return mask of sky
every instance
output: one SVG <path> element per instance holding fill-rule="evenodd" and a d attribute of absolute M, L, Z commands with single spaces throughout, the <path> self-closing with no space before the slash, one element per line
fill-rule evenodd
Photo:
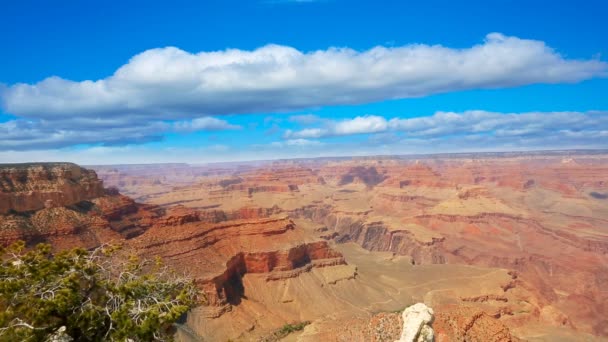
<path fill-rule="evenodd" d="M 350 1 L 346 0 L 156 1 L 98 1 L 90 0 L 18 1 L 0 0 L 0 123 L 0 162 L 69 161 L 84 164 L 109 164 L 175 162 L 198 163 L 312 157 L 608 148 L 608 24 L 608 2 L 602 1 L 497 0 L 493 1 Z"/>

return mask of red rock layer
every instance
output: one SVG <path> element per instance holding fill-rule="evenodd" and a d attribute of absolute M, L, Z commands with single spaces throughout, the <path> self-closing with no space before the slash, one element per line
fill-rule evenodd
<path fill-rule="evenodd" d="M 69 207 L 46 208 L 25 214 L 14 214 L 0 215 L 0 245 L 8 245 L 18 240 L 23 240 L 29 243 L 49 242 L 58 250 L 76 247 L 94 248 L 104 243 L 111 242 L 117 242 L 137 236 L 144 232 L 159 215 L 158 209 L 134 203 L 129 199 L 121 195 L 99 197 L 90 201 L 81 202 Z"/>
<path fill-rule="evenodd" d="M 277 207 L 265 208 L 245 207 L 232 211 L 228 211 L 215 209 L 197 210 L 180 205 L 176 205 L 165 210 L 164 215 L 155 221 L 156 226 L 179 226 L 191 222 L 217 223 L 227 221 L 249 219 L 267 218 L 271 216 L 283 212 Z"/>
<path fill-rule="evenodd" d="M 391 251 L 403 255 L 408 255 L 412 257 L 412 262 L 416 264 L 442 264 L 446 262 L 445 257 L 445 253 L 442 246 L 444 238 L 434 238 L 428 242 L 424 242 L 417 240 L 408 230 L 388 230 L 382 222 L 373 222 L 364 224 L 348 217 L 339 218 L 330 215 L 325 221 L 328 226 L 333 226 L 337 235 L 331 236 L 338 242 L 345 242 L 352 241 L 371 251 Z"/>
<path fill-rule="evenodd" d="M 38 210 L 48 207 L 58 207 L 71 205 L 105 195 L 102 183 L 97 177 L 94 171 L 84 169 L 74 164 L 66 163 L 49 163 L 47 164 L 8 164 L 0 165 L 0 214 L 6 214 L 12 211 L 21 212 Z"/>
<path fill-rule="evenodd" d="M 170 221 L 161 221 L 137 239 L 131 240 L 130 245 L 146 257 L 160 256 L 175 268 L 189 272 L 205 292 L 210 303 L 216 307 L 228 304 L 237 304 L 246 291 L 243 287 L 241 279 L 245 273 L 268 273 L 268 281 L 297 276 L 298 271 L 306 271 L 313 267 L 320 267 L 345 263 L 341 254 L 331 249 L 325 241 L 299 242 L 304 239 L 302 233 L 291 220 L 284 216 L 264 218 L 234 220 L 218 223 L 210 223 L 199 221 L 189 211 L 183 210 L 184 218 L 178 219 L 173 212 Z M 180 226 L 169 226 L 166 222 L 181 222 Z"/>
<path fill-rule="evenodd" d="M 440 175 L 428 166 L 420 163 L 405 167 L 401 173 L 397 175 L 391 176 L 381 184 L 387 186 L 401 188 L 412 186 L 429 186 L 431 187 L 448 186 L 447 182 L 441 180 Z"/>
<path fill-rule="evenodd" d="M 242 176 L 247 183 L 256 183 L 260 184 L 267 183 L 273 183 L 278 182 L 291 185 L 314 184 L 323 184 L 324 182 L 323 178 L 319 176 L 310 168 L 288 167 L 283 168 L 274 168 L 270 170 L 266 170 L 262 169 L 254 172 L 243 174 Z"/>
<path fill-rule="evenodd" d="M 0 185 L 2 190 L 0 197 L 0 221 L 0 245 L 7 245 L 19 240 L 24 240 L 29 243 L 49 242 L 57 249 L 77 247 L 94 248 L 105 242 L 122 240 L 136 236 L 144 232 L 160 214 L 160 209 L 139 204 L 115 191 L 105 191 L 95 173 L 70 163 L 58 163 L 56 164 L 21 164 L 0 166 Z"/>
<path fill-rule="evenodd" d="M 209 303 L 216 306 L 228 303 L 237 304 L 245 292 L 240 279 L 247 273 L 268 273 L 267 281 L 278 280 L 295 277 L 301 272 L 306 272 L 311 268 L 346 264 L 341 254 L 329 248 L 325 241 L 318 242 L 301 244 L 285 250 L 248 253 L 240 253 L 231 258 L 226 264 L 226 269 L 222 274 L 207 280 L 199 280 L 200 286 L 204 289 Z"/>

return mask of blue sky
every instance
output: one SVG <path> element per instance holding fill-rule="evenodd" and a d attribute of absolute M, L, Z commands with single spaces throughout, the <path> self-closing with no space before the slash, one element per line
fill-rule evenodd
<path fill-rule="evenodd" d="M 322 156 L 579 148 L 608 148 L 608 53 L 606 16 L 608 8 L 604 1 L 492 1 L 383 1 L 209 1 L 176 1 L 7 1 L 1 4 L 0 22 L 0 102 L 0 162 L 67 160 L 82 163 L 204 162 Z"/>

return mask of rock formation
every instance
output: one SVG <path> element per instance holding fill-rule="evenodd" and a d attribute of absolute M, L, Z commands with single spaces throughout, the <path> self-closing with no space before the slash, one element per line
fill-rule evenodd
<path fill-rule="evenodd" d="M 403 322 L 403 326 L 401 336 L 396 342 L 434 342 L 434 333 L 431 325 L 434 318 L 434 314 L 433 310 L 422 303 L 417 303 L 405 309 L 402 314 Z"/>
<path fill-rule="evenodd" d="M 520 341 L 514 337 L 505 325 L 482 310 L 470 307 L 458 306 L 446 306 L 437 310 L 433 327 L 436 337 L 435 341 L 440 342 L 456 341 L 503 342 L 509 342 Z"/>
<path fill-rule="evenodd" d="M 94 172 L 69 163 L 51 163 L 49 164 L 12 164 L 0 165 L 0 245 L 7 245 L 17 240 L 24 240 L 29 243 L 46 242 L 51 243 L 56 250 L 74 247 L 94 248 L 105 242 L 113 241 L 118 242 L 138 235 L 150 227 L 153 220 L 160 215 L 160 208 L 138 204 L 129 198 L 114 191 L 106 191 Z"/>
<path fill-rule="evenodd" d="M 11 212 L 22 212 L 33 211 L 51 207 L 68 206 L 104 195 L 102 183 L 97 177 L 94 171 L 84 169 L 74 164 L 66 163 L 39 163 L 37 164 L 0 164 L 0 214 L 7 214 Z"/>
<path fill-rule="evenodd" d="M 265 218 L 245 218 L 217 223 L 205 222 L 191 212 L 182 210 L 183 218 L 177 218 L 175 212 L 163 219 L 144 234 L 131 242 L 131 246 L 145 257 L 160 256 L 169 264 L 192 275 L 205 293 L 208 301 L 212 306 L 219 307 L 238 304 L 245 293 L 242 279 L 245 274 L 265 274 L 268 281 L 297 277 L 299 273 L 308 271 L 313 267 L 324 267 L 346 264 L 343 256 L 329 247 L 326 241 L 302 242 L 304 236 L 287 216 L 273 216 Z M 167 222 L 176 222 L 180 225 L 167 225 Z"/>

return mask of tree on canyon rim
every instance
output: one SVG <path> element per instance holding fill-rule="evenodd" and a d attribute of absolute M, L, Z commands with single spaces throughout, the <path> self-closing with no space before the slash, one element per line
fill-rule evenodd
<path fill-rule="evenodd" d="M 153 262 L 148 260 L 141 261 L 136 257 L 119 257 L 115 246 L 103 246 L 91 251 L 79 248 L 53 254 L 49 244 L 40 244 L 28 252 L 22 241 L 5 248 L 0 248 L 0 341 L 40 341 L 60 338 L 79 341 L 124 340 L 142 341 L 171 339 L 173 323 L 193 306 L 202 301 L 192 280 L 178 275 L 169 269 L 158 259 Z"/>

